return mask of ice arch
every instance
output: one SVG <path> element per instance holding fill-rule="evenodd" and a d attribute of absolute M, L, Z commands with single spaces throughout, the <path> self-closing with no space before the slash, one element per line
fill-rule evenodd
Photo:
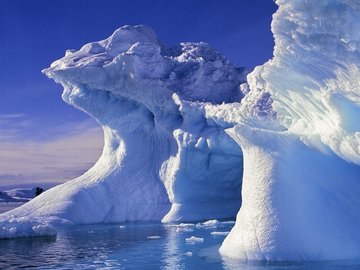
<path fill-rule="evenodd" d="M 1 216 L 1 220 L 12 220 L 13 224 L 27 218 L 57 225 L 61 223 L 72 224 L 155 220 L 176 221 L 234 217 L 240 206 L 240 192 L 242 169 L 242 151 L 224 130 L 204 116 L 204 104 L 215 104 L 238 101 L 244 96 L 239 87 L 244 80 L 246 70 L 236 68 L 206 43 L 183 43 L 171 48 L 161 45 L 153 31 L 145 26 L 123 26 L 107 39 L 85 45 L 78 51 L 67 51 L 65 57 L 54 62 L 44 73 L 65 87 L 62 98 L 68 103 L 84 111 L 96 119 L 104 130 L 105 143 L 102 155 L 94 167 L 78 178 L 50 190 L 23 206 Z M 12 225 L 3 228 L 8 234 Z"/>
<path fill-rule="evenodd" d="M 310 260 L 343 259 L 360 257 L 360 124 L 360 5 L 358 1 L 342 0 L 297 1 L 292 0 L 276 0 L 279 8 L 273 18 L 272 29 L 275 39 L 274 58 L 262 66 L 258 67 L 248 77 L 248 83 L 241 87 L 251 90 L 241 103 L 208 108 L 207 114 L 220 123 L 232 123 L 236 126 L 228 132 L 240 144 L 244 154 L 243 202 L 235 226 L 222 245 L 220 250 L 223 255 L 244 260 Z"/>
<path fill-rule="evenodd" d="M 95 166 L 83 176 L 47 192 L 20 208 L 1 216 L 2 234 L 18 232 L 43 233 L 43 223 L 85 223 L 142 220 L 156 220 L 173 221 L 232 216 L 239 204 L 239 184 L 242 156 L 239 145 L 244 153 L 243 201 L 235 226 L 219 250 L 224 256 L 246 260 L 311 260 L 340 259 L 360 257 L 360 202 L 359 198 L 360 164 L 360 53 L 360 3 L 348 0 L 278 0 L 279 9 L 274 17 L 272 28 L 275 38 L 274 58 L 251 73 L 239 91 L 243 73 L 229 64 L 226 60 L 204 43 L 184 43 L 171 49 L 160 45 L 152 31 L 145 27 L 125 27 L 118 30 L 108 39 L 86 45 L 77 52 L 69 51 L 65 57 L 55 62 L 44 73 L 64 85 L 63 99 L 94 116 L 104 128 L 106 142 L 103 155 Z M 239 104 L 243 93 L 248 93 Z"/>

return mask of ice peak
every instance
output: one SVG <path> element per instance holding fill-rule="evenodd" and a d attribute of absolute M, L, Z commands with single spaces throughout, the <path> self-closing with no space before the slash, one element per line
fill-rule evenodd
<path fill-rule="evenodd" d="M 245 73 L 244 69 L 238 69 L 206 43 L 181 43 L 173 47 L 168 47 L 160 43 L 152 29 L 146 26 L 126 26 L 118 29 L 108 38 L 98 42 L 94 42 L 84 45 L 79 51 L 68 51 L 64 57 L 52 63 L 51 67 L 42 71 L 48 76 L 65 85 L 80 88 L 85 85 L 92 89 L 104 90 L 104 84 L 107 91 L 131 98 L 151 108 L 153 106 L 149 102 L 154 99 L 161 100 L 160 96 L 166 96 L 165 100 L 170 100 L 173 93 L 177 93 L 181 99 L 187 100 L 216 103 L 238 101 L 243 97 L 239 87 L 240 83 L 244 81 Z M 68 94 L 64 94 L 65 100 L 71 103 L 67 98 Z"/>

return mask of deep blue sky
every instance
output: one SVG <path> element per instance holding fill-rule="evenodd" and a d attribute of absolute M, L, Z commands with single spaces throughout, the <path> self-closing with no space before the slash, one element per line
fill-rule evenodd
<path fill-rule="evenodd" d="M 184 41 L 206 41 L 237 65 L 251 67 L 261 64 L 271 58 L 274 44 L 270 28 L 271 17 L 277 8 L 272 0 L 151 0 L 93 0 L 0 0 L 0 142 L 29 141 L 46 142 L 73 134 L 74 127 L 79 123 L 89 129 L 95 126 L 84 114 L 65 104 L 61 99 L 61 87 L 45 77 L 40 71 L 48 66 L 55 60 L 63 56 L 66 49 L 78 49 L 86 43 L 106 38 L 117 28 L 126 24 L 143 24 L 151 26 L 164 43 L 171 45 Z M 2 159 L 10 159 L 3 154 L 0 158 L 0 168 Z M 0 176 L 0 184 L 7 176 Z"/>

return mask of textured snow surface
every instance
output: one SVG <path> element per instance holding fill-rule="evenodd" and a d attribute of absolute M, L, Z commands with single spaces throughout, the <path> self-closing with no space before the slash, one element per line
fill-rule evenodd
<path fill-rule="evenodd" d="M 46 222 L 41 221 L 31 220 L 27 218 L 21 217 L 23 218 L 16 218 L 11 216 L 6 220 L 1 222 L 0 227 L 0 239 L 14 238 L 25 237 L 43 237 L 56 236 L 56 232 L 54 228 Z"/>
<path fill-rule="evenodd" d="M 248 77 L 248 83 L 241 87 L 250 91 L 240 105 L 227 105 L 217 109 L 209 108 L 208 112 L 220 123 L 232 122 L 236 125 L 229 133 L 240 145 L 244 154 L 244 173 L 242 191 L 242 206 L 238 214 L 236 224 L 220 249 L 222 255 L 245 260 L 312 260 L 343 259 L 360 257 L 360 121 L 360 5 L 358 1 L 338 0 L 300 1 L 278 0 L 279 8 L 273 19 L 272 28 L 275 38 L 274 58 L 262 66 L 256 68 Z"/>
<path fill-rule="evenodd" d="M 166 222 L 188 220 L 202 220 L 210 218 L 234 218 L 240 206 L 240 195 L 242 171 L 242 153 L 240 147 L 225 131 L 212 121 L 208 122 L 204 115 L 204 104 L 216 104 L 240 101 L 243 95 L 239 85 L 244 81 L 246 69 L 236 68 L 206 43 L 185 43 L 169 48 L 161 44 L 152 30 L 145 26 L 123 26 L 107 39 L 85 45 L 78 51 L 67 51 L 65 57 L 54 62 L 44 73 L 64 87 L 62 98 L 68 103 L 84 111 L 96 119 L 103 128 L 105 139 L 103 153 L 98 162 L 85 174 L 71 181 L 47 191 L 25 205 L 0 216 L 0 221 L 5 222 L 12 216 L 44 221 L 54 225 L 159 220 Z"/>

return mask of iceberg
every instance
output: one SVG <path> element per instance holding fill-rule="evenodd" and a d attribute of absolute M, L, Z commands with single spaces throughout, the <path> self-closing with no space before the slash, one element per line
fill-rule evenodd
<path fill-rule="evenodd" d="M 42 72 L 62 85 L 64 89 L 62 96 L 63 100 L 94 117 L 103 128 L 105 141 L 102 155 L 96 164 L 82 176 L 47 191 L 25 205 L 0 216 L 0 220 L 26 218 L 47 222 L 55 226 L 78 224 L 143 221 L 161 221 L 165 222 L 201 220 L 211 218 L 234 218 L 240 206 L 240 195 L 242 172 L 242 152 L 239 146 L 225 131 L 212 121 L 208 121 L 204 115 L 205 104 L 218 104 L 239 101 L 244 95 L 239 86 L 244 80 L 248 70 L 235 67 L 206 43 L 182 43 L 173 47 L 167 47 L 161 44 L 152 30 L 145 26 L 123 26 L 107 39 L 87 44 L 77 51 L 68 50 L 64 56 Z"/>
<path fill-rule="evenodd" d="M 279 7 L 271 22 L 275 39 L 274 58 L 256 69 L 247 77 L 248 82 L 241 87 L 250 90 L 240 104 L 223 106 L 217 109 L 208 107 L 208 115 L 212 115 L 219 124 L 233 121 L 235 127 L 228 132 L 241 146 L 244 157 L 244 171 L 242 191 L 242 204 L 234 227 L 219 249 L 224 256 L 245 260 L 265 260 L 270 261 L 293 260 L 329 260 L 355 258 L 360 258 L 360 202 L 359 198 L 360 188 L 360 35 L 360 5 L 358 1 L 336 0 L 306 1 L 276 0 Z"/>
<path fill-rule="evenodd" d="M 249 261 L 334 260 L 360 257 L 360 124 L 360 4 L 350 0 L 277 0 L 278 10 L 273 18 L 272 29 L 275 39 L 274 57 L 250 73 L 245 68 L 236 68 L 206 43 L 182 43 L 171 48 L 161 44 L 152 30 L 144 26 L 124 26 L 107 39 L 87 44 L 78 51 L 69 50 L 64 57 L 55 62 L 43 72 L 64 87 L 63 100 L 94 117 L 103 128 L 105 139 L 103 153 L 98 162 L 82 176 L 47 191 L 28 203 L 0 216 L 0 227 L 4 228 L 3 235 L 17 237 L 25 227 L 26 235 L 32 234 L 37 223 L 41 227 L 40 234 L 47 232 L 47 227 L 106 222 L 155 221 L 176 222 L 211 220 L 201 226 L 218 226 L 222 223 L 216 220 L 237 216 L 235 225 L 222 244 L 219 252 L 225 257 Z M 179 226 L 179 232 L 194 227 Z M 188 241 L 192 242 L 200 240 L 192 236 Z"/>

